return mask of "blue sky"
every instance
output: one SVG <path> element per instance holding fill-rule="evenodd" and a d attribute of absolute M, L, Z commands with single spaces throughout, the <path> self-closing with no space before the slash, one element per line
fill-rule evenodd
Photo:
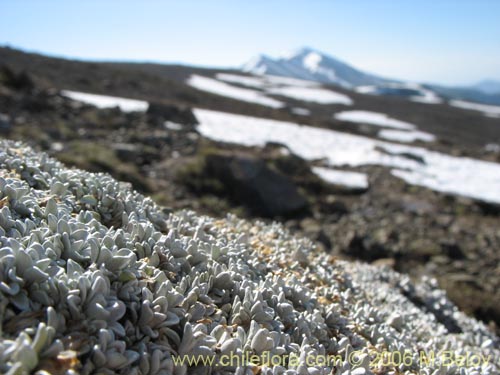
<path fill-rule="evenodd" d="M 485 78 L 500 79 L 500 0 L 311 0 L 307 1 L 257 0 L 248 1 L 206 0 L 160 1 L 94 0 L 75 1 L 51 0 L 0 0 L 0 44 L 56 55 L 89 59 L 177 62 L 207 66 L 239 66 L 258 53 L 265 53 L 274 56 L 304 46 L 316 48 L 367 71 L 390 77 L 419 81 L 452 84 L 468 84 Z"/>

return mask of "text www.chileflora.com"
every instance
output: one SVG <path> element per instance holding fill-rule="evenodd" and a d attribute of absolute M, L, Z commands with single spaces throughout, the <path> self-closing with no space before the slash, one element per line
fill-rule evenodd
<path fill-rule="evenodd" d="M 280 366 L 297 367 L 303 365 L 310 367 L 318 366 L 333 367 L 340 364 L 346 360 L 353 367 L 368 367 L 372 369 L 383 367 L 398 367 L 402 366 L 411 367 L 423 367 L 439 365 L 445 367 L 477 367 L 489 364 L 492 356 L 487 356 L 468 353 L 460 355 L 453 351 L 447 351 L 433 352 L 433 351 L 414 353 L 410 351 L 378 352 L 368 354 L 364 351 L 352 351 L 346 355 L 335 354 L 319 355 L 299 355 L 295 353 L 278 355 L 267 351 L 258 355 L 251 352 L 222 354 L 217 356 L 195 355 L 189 355 L 173 356 L 174 366 L 238 367 L 243 366 L 262 366 L 271 367 Z"/>

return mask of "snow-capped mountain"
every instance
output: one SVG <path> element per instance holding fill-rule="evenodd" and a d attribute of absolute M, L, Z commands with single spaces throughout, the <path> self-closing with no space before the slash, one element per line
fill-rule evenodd
<path fill-rule="evenodd" d="M 303 48 L 288 55 L 274 59 L 265 55 L 261 55 L 251 60 L 243 66 L 242 70 L 246 72 L 260 75 L 264 74 L 290 77 L 330 84 L 334 84 L 349 88 L 366 85 L 378 85 L 396 81 L 383 78 L 360 71 L 341 61 L 311 48 Z"/>
<path fill-rule="evenodd" d="M 472 88 L 480 91 L 487 94 L 499 94 L 500 92 L 500 81 L 492 80 L 484 80 L 472 86 Z"/>

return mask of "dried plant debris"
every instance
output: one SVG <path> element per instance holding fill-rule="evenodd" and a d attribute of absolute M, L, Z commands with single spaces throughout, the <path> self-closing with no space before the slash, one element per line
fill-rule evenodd
<path fill-rule="evenodd" d="M 216 220 L 189 212 L 167 214 L 152 201 L 106 175 L 65 168 L 62 164 L 19 143 L 0 141 L 0 369 L 0 373 L 17 374 L 92 374 L 296 374 L 499 374 L 498 338 L 482 324 L 458 311 L 431 279 L 415 285 L 408 278 L 386 268 L 337 260 L 316 250 L 310 240 L 294 238 L 278 224 L 251 223 L 229 215 L 226 220 Z M 213 360 L 209 363 L 180 363 L 179 358 Z"/>

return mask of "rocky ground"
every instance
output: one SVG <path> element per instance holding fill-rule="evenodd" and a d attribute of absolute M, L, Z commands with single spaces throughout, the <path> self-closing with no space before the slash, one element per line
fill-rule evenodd
<path fill-rule="evenodd" d="M 117 109 L 98 109 L 72 101 L 60 95 L 59 91 L 41 86 L 27 74 L 17 73 L 4 66 L 0 73 L 0 135 L 5 138 L 25 141 L 37 149 L 46 151 L 66 164 L 96 172 L 106 172 L 120 180 L 131 182 L 135 188 L 173 210 L 188 208 L 223 218 L 229 211 L 244 217 L 280 221 L 293 232 L 311 237 L 325 251 L 336 256 L 384 264 L 417 278 L 426 275 L 436 277 L 440 285 L 460 308 L 486 322 L 494 331 L 500 324 L 500 252 L 499 208 L 405 184 L 382 167 L 363 167 L 358 169 L 370 175 L 370 188 L 366 190 L 352 190 L 326 184 L 312 173 L 309 164 L 279 145 L 268 145 L 264 150 L 221 144 L 203 138 L 196 132 L 196 119 L 186 105 L 152 102 L 147 113 L 124 113 Z M 469 154 L 489 160 L 500 161 L 500 154 L 494 150 L 487 152 L 447 145 L 456 154 Z"/>

